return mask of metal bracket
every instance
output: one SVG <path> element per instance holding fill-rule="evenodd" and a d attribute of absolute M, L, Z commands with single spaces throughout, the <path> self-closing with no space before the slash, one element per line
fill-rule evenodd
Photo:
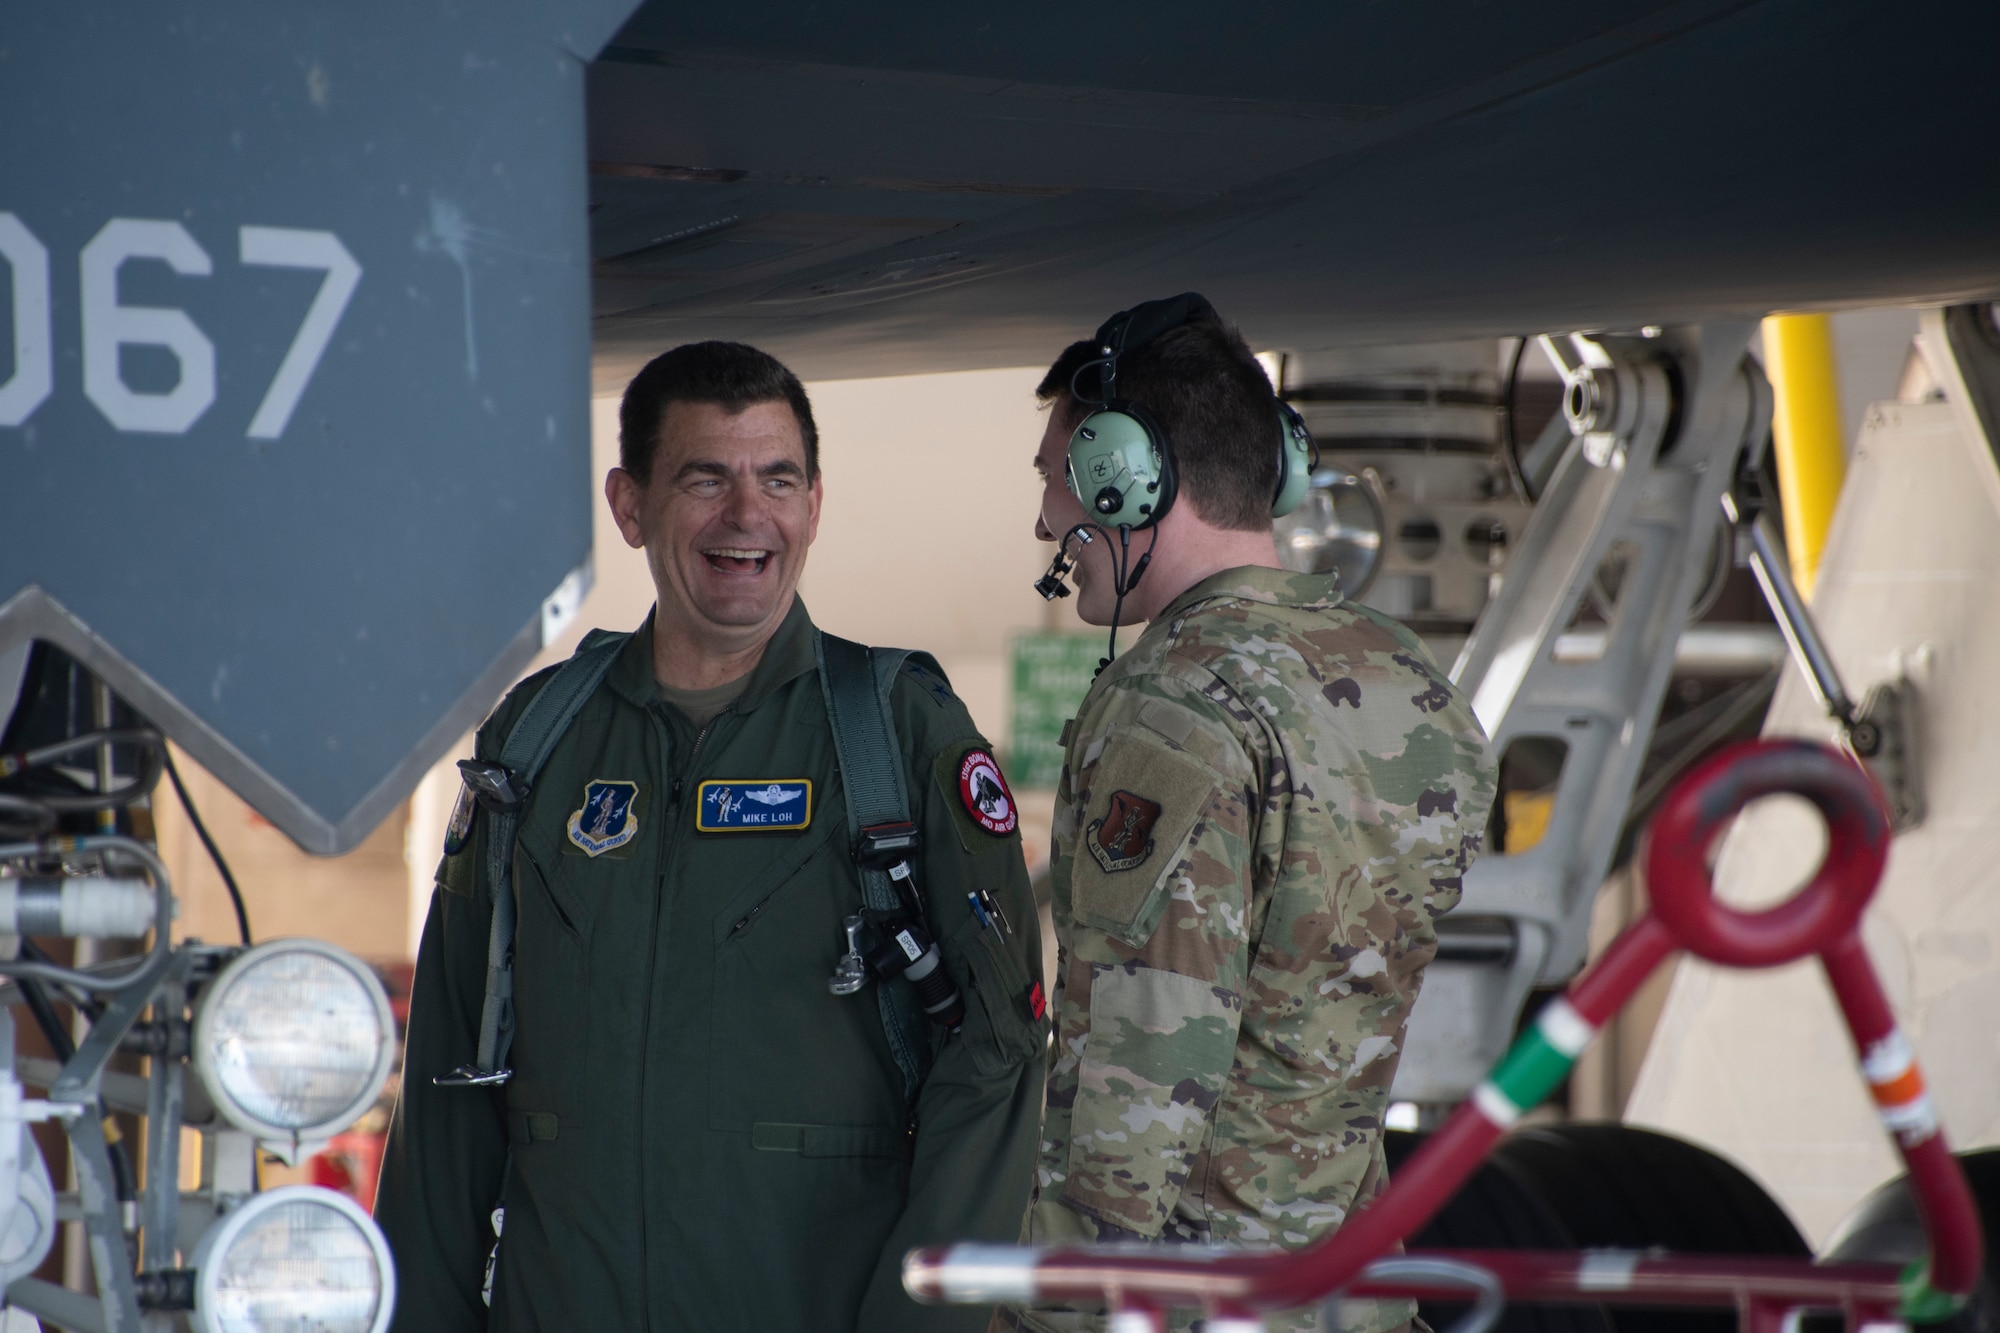
<path fill-rule="evenodd" d="M 1659 337 L 1576 335 L 1538 340 L 1565 379 L 1564 414 L 1572 435 L 1492 598 L 1452 671 L 1501 755 L 1517 740 L 1546 740 L 1564 751 L 1545 835 L 1532 847 L 1487 852 L 1468 872 L 1460 914 L 1512 920 L 1519 949 L 1507 964 L 1459 962 L 1434 968 L 1406 1032 L 1404 1062 L 1391 1096 L 1427 1101 L 1462 1098 L 1507 1047 L 1521 1005 L 1534 985 L 1561 982 L 1583 965 L 1593 902 L 1613 858 L 1689 611 L 1705 573 L 1701 556 L 1714 540 L 1721 498 L 1746 450 L 1755 449 L 1769 426 L 1770 389 L 1744 354 L 1752 326 L 1718 324 L 1668 330 Z M 1624 572 L 1599 654 L 1583 661 L 1555 651 L 1615 543 L 1624 547 Z M 1448 1003 L 1445 992 L 1481 997 L 1477 1004 Z"/>
<path fill-rule="evenodd" d="M 1841 724 L 1849 749 L 1871 769 L 1891 803 L 1893 829 L 1901 832 L 1921 825 L 1925 811 L 1916 746 L 1916 687 L 1905 677 L 1873 687 L 1860 707 L 1855 707 L 1807 604 L 1794 584 L 1774 526 L 1750 477 L 1739 476 L 1737 489 L 1721 497 L 1724 514 L 1748 539 L 1748 561 L 1801 673 L 1828 716 Z"/>
<path fill-rule="evenodd" d="M 1892 826 L 1898 833 L 1919 826 L 1927 814 L 1921 779 L 1922 770 L 1917 723 L 1919 713 L 1916 686 L 1906 676 L 1878 684 L 1866 694 L 1849 735 L 1875 741 L 1873 752 L 1863 756 L 1889 801 Z"/>

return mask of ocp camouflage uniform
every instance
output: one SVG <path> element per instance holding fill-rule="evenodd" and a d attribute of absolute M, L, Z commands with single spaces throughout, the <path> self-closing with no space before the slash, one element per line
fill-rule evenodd
<path fill-rule="evenodd" d="M 1387 1185 L 1380 1129 L 1406 1020 L 1436 946 L 1435 919 L 1458 903 L 1464 872 L 1477 853 L 1496 781 L 1485 738 L 1469 707 L 1408 628 L 1341 598 L 1332 579 L 1245 567 L 1213 576 L 1177 598 L 1097 681 L 1069 729 L 1056 809 L 1051 880 L 1060 957 L 1056 972 L 1058 1024 L 1029 1240 L 1041 1244 L 1136 1238 L 1299 1247 L 1319 1238 Z M 1385 1330 L 1413 1316 L 1407 1301 L 1350 1304 L 1341 1322 L 1351 1329 Z M 1101 1318 L 1045 1310 L 1018 1316 L 1029 1329 L 1101 1328 Z M 1321 1329 L 1317 1311 L 1275 1318 L 1272 1330 Z"/>

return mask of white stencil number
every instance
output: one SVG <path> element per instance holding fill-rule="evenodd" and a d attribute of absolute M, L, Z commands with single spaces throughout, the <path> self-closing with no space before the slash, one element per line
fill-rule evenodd
<path fill-rule="evenodd" d="M 0 386 L 0 428 L 22 425 L 51 393 L 53 382 L 53 356 L 48 252 L 13 213 L 0 212 L 0 253 L 11 269 L 14 362 L 11 375 Z"/>
<path fill-rule="evenodd" d="M 243 264 L 322 270 L 326 275 L 248 429 L 250 438 L 280 439 L 361 277 L 361 267 L 332 232 L 255 226 L 243 226 L 240 231 L 240 257 Z"/>
<path fill-rule="evenodd" d="M 216 347 L 183 309 L 125 304 L 120 297 L 120 274 L 128 263 L 163 263 L 180 277 L 211 277 L 214 261 L 181 223 L 173 220 L 113 218 L 81 250 L 78 264 L 84 395 L 115 428 L 131 433 L 185 434 L 211 409 L 217 396 Z M 245 433 L 252 439 L 281 439 L 361 279 L 363 269 L 332 231 L 243 225 L 239 230 L 239 260 L 242 265 L 315 270 L 325 275 Z M 0 381 L 0 427 L 21 427 L 52 393 L 54 366 L 49 252 L 14 213 L 0 211 L 0 257 L 11 271 L 13 363 L 9 377 Z M 126 382 L 120 355 L 128 345 L 163 348 L 179 371 L 174 387 L 164 391 L 136 390 Z"/>
<path fill-rule="evenodd" d="M 213 271 L 210 258 L 178 222 L 121 218 L 110 220 L 82 250 L 80 260 L 85 396 L 121 431 L 177 434 L 186 432 L 213 403 L 216 391 L 214 346 L 183 310 L 120 305 L 118 295 L 119 270 L 130 260 L 161 260 L 182 276 L 207 276 Z M 167 393 L 138 392 L 124 383 L 119 350 L 127 344 L 163 346 L 179 363 L 179 382 Z"/>

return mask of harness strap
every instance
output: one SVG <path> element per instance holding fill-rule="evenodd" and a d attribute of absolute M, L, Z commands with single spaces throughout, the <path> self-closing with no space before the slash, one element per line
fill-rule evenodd
<path fill-rule="evenodd" d="M 890 693 L 909 650 L 877 649 L 815 630 L 815 654 L 844 789 L 850 842 L 858 846 L 861 830 L 884 824 L 908 822 L 910 806 L 900 748 L 889 706 Z M 910 986 L 885 984 L 875 987 L 886 1037 L 912 1105 L 928 1071 L 931 1054 L 928 1026 Z M 868 909 L 896 913 L 903 905 L 886 871 L 860 866 L 859 871 L 863 903 Z"/>
<path fill-rule="evenodd" d="M 509 809 L 488 811 L 492 823 L 487 832 L 487 876 L 493 907 L 488 946 L 487 967 L 475 1065 L 441 1077 L 439 1082 L 488 1086 L 504 1082 L 512 1071 L 505 1066 L 513 1036 L 513 960 L 517 905 L 512 882 L 513 849 L 520 818 L 539 772 L 584 702 L 593 694 L 630 637 L 629 633 L 594 632 L 542 687 L 507 736 L 498 761 L 515 780 L 520 799 Z"/>

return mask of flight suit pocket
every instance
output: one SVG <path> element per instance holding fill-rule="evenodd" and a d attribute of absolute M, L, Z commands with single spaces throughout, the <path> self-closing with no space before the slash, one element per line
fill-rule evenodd
<path fill-rule="evenodd" d="M 517 906 L 518 933 L 525 931 L 531 919 L 554 922 L 584 945 L 588 944 L 594 911 L 593 905 L 574 882 L 579 873 L 559 861 L 553 862 L 553 872 L 543 868 L 551 863 L 535 855 L 521 839 L 517 839 L 513 875 Z"/>
<path fill-rule="evenodd" d="M 1067 1205 L 1145 1238 L 1157 1237 L 1175 1207 L 1231 1067 L 1240 1012 L 1238 999 L 1209 982 L 1133 963 L 1093 967 L 1090 1001 L 1090 1023 L 1072 1115 L 1069 1169 L 1062 1196 Z"/>
<path fill-rule="evenodd" d="M 1143 729 L 1114 728 L 1089 779 L 1071 873 L 1071 912 L 1077 920 L 1135 948 L 1143 947 L 1164 914 L 1174 873 L 1182 861 L 1186 843 L 1219 788 L 1217 777 L 1203 762 Z"/>
<path fill-rule="evenodd" d="M 1000 1075 L 1041 1054 L 1046 1044 L 1046 1025 L 1033 1011 L 1032 985 L 1020 963 L 995 930 L 981 925 L 977 917 L 969 916 L 944 943 L 945 962 L 966 1001 L 966 1023 L 958 1038 L 969 1046 L 975 1070 L 982 1076 Z"/>
<path fill-rule="evenodd" d="M 740 888 L 711 919 L 714 943 L 709 1019 L 709 1128 L 747 1134 L 755 1123 L 900 1126 L 906 1118 L 900 1077 L 887 1050 L 874 982 L 851 996 L 830 993 L 828 981 L 844 952 L 843 917 L 860 909 L 860 889 L 834 820 L 824 830 L 793 841 L 786 856 Z"/>

